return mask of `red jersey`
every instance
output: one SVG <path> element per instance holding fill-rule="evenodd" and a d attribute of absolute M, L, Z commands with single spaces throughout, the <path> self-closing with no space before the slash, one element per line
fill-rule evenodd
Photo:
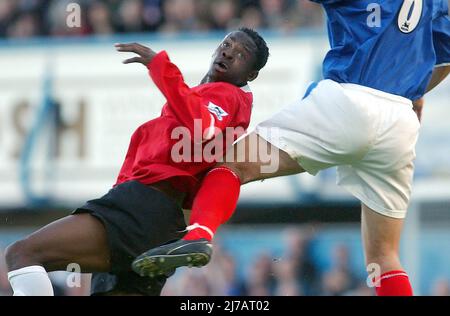
<path fill-rule="evenodd" d="M 161 116 L 146 123 L 139 127 L 132 136 L 128 151 L 117 180 L 116 185 L 131 180 L 136 180 L 144 184 L 150 184 L 168 179 L 174 188 L 182 192 L 193 193 L 205 172 L 216 164 L 217 160 L 240 134 L 234 134 L 228 142 L 224 139 L 231 137 L 226 132 L 226 127 L 239 128 L 243 131 L 247 129 L 250 121 L 253 96 L 247 85 L 242 88 L 223 82 L 206 83 L 192 88 L 187 86 L 180 71 L 177 66 L 170 62 L 167 52 L 163 51 L 156 55 L 148 66 L 150 76 L 156 85 L 166 98 L 167 102 L 163 107 Z M 213 147 L 214 160 L 203 153 L 210 152 Z M 189 146 L 185 146 L 187 140 Z"/>

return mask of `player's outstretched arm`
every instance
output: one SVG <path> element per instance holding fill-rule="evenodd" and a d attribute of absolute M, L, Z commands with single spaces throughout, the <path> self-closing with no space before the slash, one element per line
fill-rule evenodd
<path fill-rule="evenodd" d="M 180 104 L 178 103 L 184 104 L 186 102 L 185 97 L 189 96 L 191 89 L 185 82 L 180 70 L 175 64 L 171 63 L 167 53 L 164 51 L 157 53 L 150 48 L 138 43 L 131 43 L 129 44 L 115 44 L 117 51 L 137 54 L 138 56 L 122 61 L 124 64 L 139 63 L 143 64 L 149 71 L 151 77 L 155 84 L 165 97 L 170 105 L 173 103 Z"/>
<path fill-rule="evenodd" d="M 125 64 L 136 63 L 140 63 L 147 67 L 147 66 L 153 59 L 157 54 L 151 49 L 147 47 L 137 43 L 131 43 L 127 44 L 115 44 L 117 51 L 122 52 L 129 52 L 137 54 L 138 56 L 128 59 L 124 60 L 123 63 Z"/>
<path fill-rule="evenodd" d="M 166 52 L 164 51 L 157 53 L 145 46 L 138 43 L 133 43 L 129 44 L 115 44 L 117 51 L 137 54 L 138 56 L 122 61 L 124 64 L 139 63 L 143 64 L 149 71 L 151 77 L 155 84 L 167 100 L 170 106 L 176 104 L 185 105 L 187 96 L 188 98 L 191 93 L 190 87 L 185 84 L 183 76 L 177 66 L 170 62 L 170 60 Z"/>
<path fill-rule="evenodd" d="M 198 119 L 202 121 L 203 136 L 204 140 L 209 140 L 217 133 L 216 129 L 221 130 L 228 126 L 228 122 L 232 119 L 232 110 L 227 108 L 229 115 L 222 120 L 216 120 L 208 109 L 208 96 L 204 95 L 200 95 L 194 91 L 186 84 L 179 68 L 171 62 L 165 51 L 158 53 L 147 47 L 137 43 L 129 44 L 115 44 L 117 51 L 121 52 L 136 53 L 138 56 L 125 60 L 123 64 L 140 63 L 149 68 L 149 73 L 156 86 L 163 94 L 167 100 L 168 106 L 172 109 L 173 113 L 183 125 L 194 131 L 194 120 Z M 234 102 L 229 101 L 230 97 L 224 97 L 228 102 L 224 102 L 233 106 Z"/>

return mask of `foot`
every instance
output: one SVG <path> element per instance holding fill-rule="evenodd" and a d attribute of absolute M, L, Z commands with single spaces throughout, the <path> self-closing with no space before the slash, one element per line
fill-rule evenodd
<path fill-rule="evenodd" d="M 206 265 L 210 260 L 212 253 L 212 244 L 206 239 L 202 238 L 197 240 L 181 240 L 152 249 L 144 253 L 135 259 L 132 264 L 133 271 L 142 276 L 154 277 L 160 275 L 167 275 L 175 269 L 182 266 L 195 267 L 200 267 Z"/>

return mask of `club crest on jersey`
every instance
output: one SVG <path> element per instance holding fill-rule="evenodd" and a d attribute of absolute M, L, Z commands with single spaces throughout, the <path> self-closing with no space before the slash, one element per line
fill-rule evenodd
<path fill-rule="evenodd" d="M 230 115 L 219 106 L 211 102 L 208 105 L 208 110 L 217 117 L 219 121 L 222 121 L 224 116 L 225 117 L 227 116 Z"/>

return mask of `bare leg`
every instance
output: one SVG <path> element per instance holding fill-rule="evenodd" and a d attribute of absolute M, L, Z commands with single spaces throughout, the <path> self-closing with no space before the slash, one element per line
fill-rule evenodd
<path fill-rule="evenodd" d="M 66 270 L 69 264 L 74 263 L 80 265 L 82 272 L 106 272 L 110 270 L 110 256 L 109 247 L 107 241 L 106 231 L 102 223 L 96 218 L 88 214 L 79 214 L 65 217 L 46 226 L 22 240 L 16 242 L 7 248 L 5 255 L 9 271 L 16 270 L 24 267 L 38 265 L 43 266 L 47 271 Z"/>
<path fill-rule="evenodd" d="M 396 219 L 387 217 L 377 213 L 366 206 L 362 204 L 362 235 L 365 253 L 366 263 L 368 265 L 374 263 L 379 265 L 382 273 L 388 272 L 394 270 L 402 270 L 402 268 L 399 257 L 399 245 L 404 219 Z"/>
<path fill-rule="evenodd" d="M 233 150 L 229 151 L 224 163 L 220 164 L 234 171 L 240 177 L 241 184 L 245 184 L 254 181 L 302 173 L 305 171 L 298 163 L 285 152 L 272 145 L 255 133 L 252 133 L 234 145 Z"/>
<path fill-rule="evenodd" d="M 366 260 L 368 265 L 368 270 L 371 274 L 372 281 L 375 281 L 375 289 L 378 296 L 413 296 L 413 291 L 408 276 L 401 265 L 399 257 L 399 247 L 402 228 L 404 220 L 391 218 L 378 214 L 363 204 L 362 211 L 362 231 Z"/>

